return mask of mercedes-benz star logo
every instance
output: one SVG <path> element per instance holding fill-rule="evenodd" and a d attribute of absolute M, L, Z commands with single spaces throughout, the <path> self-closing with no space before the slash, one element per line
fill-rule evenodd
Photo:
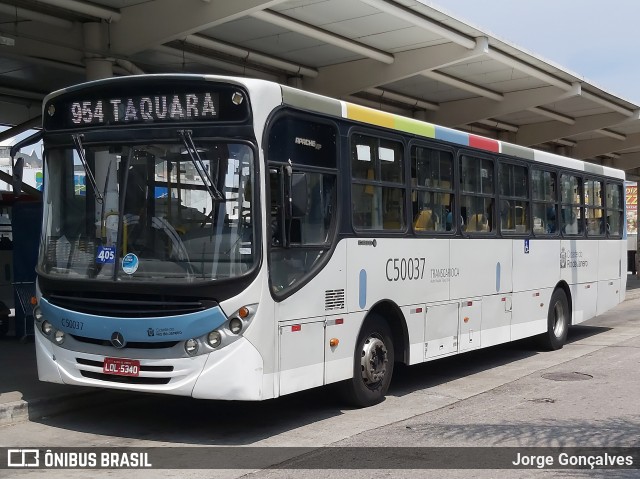
<path fill-rule="evenodd" d="M 122 334 L 121 333 L 116 331 L 117 332 L 112 333 L 111 338 L 111 342 L 114 347 L 120 349 L 124 347 L 126 343 Z"/>

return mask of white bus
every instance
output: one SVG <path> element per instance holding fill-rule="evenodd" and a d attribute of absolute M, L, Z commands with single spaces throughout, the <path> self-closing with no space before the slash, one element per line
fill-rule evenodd
<path fill-rule="evenodd" d="M 36 345 L 39 376 L 42 381 L 217 399 L 262 400 L 340 381 L 350 402 L 364 407 L 383 400 L 396 363 L 415 364 L 536 335 L 548 349 L 562 348 L 569 328 L 612 308 L 624 299 L 626 276 L 624 172 L 381 112 L 261 80 L 197 75 L 153 75 L 96 81 L 55 92 L 46 98 L 43 108 L 44 173 L 45 177 L 43 235 L 37 272 Z M 84 189 L 73 178 L 86 177 Z"/>

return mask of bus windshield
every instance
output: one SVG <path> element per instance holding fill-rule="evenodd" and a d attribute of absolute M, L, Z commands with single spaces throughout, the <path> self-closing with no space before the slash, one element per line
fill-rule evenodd
<path fill-rule="evenodd" d="M 144 281 L 161 282 L 218 280 L 236 277 L 247 273 L 258 259 L 253 240 L 255 234 L 253 189 L 254 171 L 253 151 L 249 144 L 212 141 L 183 142 L 176 138 L 175 143 L 127 145 L 84 146 L 74 138 L 75 147 L 48 149 L 45 153 L 45 173 L 47 180 L 44 210 L 43 246 L 40 253 L 39 270 L 43 274 L 73 278 L 90 278 L 106 281 Z"/>

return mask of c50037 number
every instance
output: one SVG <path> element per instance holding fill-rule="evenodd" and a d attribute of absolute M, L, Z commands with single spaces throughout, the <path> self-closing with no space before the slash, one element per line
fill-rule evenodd
<path fill-rule="evenodd" d="M 426 261 L 425 257 L 417 258 L 389 258 L 386 263 L 386 278 L 389 282 L 412 280 L 419 280 L 424 278 L 424 273 Z"/>

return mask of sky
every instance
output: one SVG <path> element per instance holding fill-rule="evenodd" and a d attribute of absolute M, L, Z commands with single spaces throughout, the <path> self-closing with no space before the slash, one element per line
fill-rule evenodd
<path fill-rule="evenodd" d="M 611 94 L 640 106 L 640 0 L 421 0 L 425 3 L 501 40 L 506 41 L 577 76 Z"/>

